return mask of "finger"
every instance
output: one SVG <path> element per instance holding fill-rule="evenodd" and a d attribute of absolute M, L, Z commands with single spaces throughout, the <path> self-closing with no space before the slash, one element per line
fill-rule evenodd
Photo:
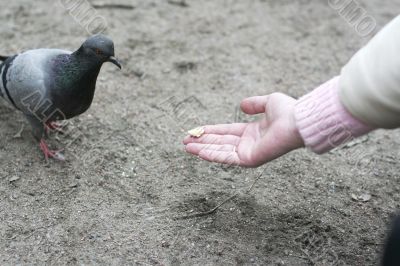
<path fill-rule="evenodd" d="M 236 146 L 230 145 L 225 145 L 205 144 L 195 143 L 191 143 L 185 146 L 186 151 L 192 154 L 197 155 L 203 150 L 209 150 L 220 151 L 229 152 L 236 151 Z"/>
<path fill-rule="evenodd" d="M 203 150 L 199 153 L 199 157 L 207 161 L 212 162 L 227 164 L 232 165 L 240 165 L 240 160 L 237 153 L 233 151 L 228 152 L 224 151 L 208 150 Z"/>
<path fill-rule="evenodd" d="M 247 125 L 246 123 L 234 123 L 232 124 L 227 124 L 209 125 L 204 127 L 205 134 L 209 134 L 226 135 L 230 135 L 241 136 Z"/>
<path fill-rule="evenodd" d="M 244 99 L 241 103 L 241 110 L 247 114 L 253 115 L 254 114 L 264 113 L 266 109 L 266 105 L 269 97 L 268 95 L 264 96 L 256 96 Z"/>
<path fill-rule="evenodd" d="M 185 137 L 184 141 L 183 142 L 185 145 L 189 143 L 195 143 L 212 144 L 216 144 L 221 145 L 225 144 L 238 145 L 240 141 L 240 137 L 232 135 L 223 135 L 209 134 L 205 134 L 199 138 L 197 138 L 189 136 Z"/>

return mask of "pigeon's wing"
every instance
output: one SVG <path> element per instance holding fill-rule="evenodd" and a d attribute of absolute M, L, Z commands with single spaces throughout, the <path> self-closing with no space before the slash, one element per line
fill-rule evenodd
<path fill-rule="evenodd" d="M 2 65 L 0 71 L 0 89 L 1 93 L 6 100 L 16 108 L 27 114 L 37 114 L 43 111 L 50 103 L 48 102 L 47 95 L 46 80 L 51 67 L 51 61 L 55 56 L 66 53 L 68 54 L 71 52 L 54 49 L 38 49 L 36 50 L 30 50 L 20 54 L 7 58 L 5 62 Z"/>
<path fill-rule="evenodd" d="M 7 74 L 9 70 L 9 69 L 17 55 L 14 56 L 8 57 L 4 60 L 4 61 L 0 66 L 0 95 L 7 101 L 15 107 L 17 107 L 16 106 L 13 99 L 10 95 L 10 93 L 7 85 Z"/>

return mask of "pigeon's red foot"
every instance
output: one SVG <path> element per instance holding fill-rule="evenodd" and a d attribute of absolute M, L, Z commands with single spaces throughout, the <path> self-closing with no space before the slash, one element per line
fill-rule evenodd
<path fill-rule="evenodd" d="M 65 157 L 64 156 L 61 152 L 63 150 L 54 151 L 56 150 L 50 150 L 47 144 L 43 138 L 40 142 L 40 148 L 42 151 L 45 157 L 46 162 L 48 162 L 48 159 L 51 158 L 62 161 L 65 161 Z"/>

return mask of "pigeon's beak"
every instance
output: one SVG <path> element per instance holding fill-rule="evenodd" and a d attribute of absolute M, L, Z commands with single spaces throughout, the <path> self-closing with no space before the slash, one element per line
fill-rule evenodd
<path fill-rule="evenodd" d="M 116 57 L 112 56 L 110 56 L 107 61 L 108 62 L 112 63 L 121 69 L 122 69 L 122 67 L 120 63 L 119 62 Z"/>

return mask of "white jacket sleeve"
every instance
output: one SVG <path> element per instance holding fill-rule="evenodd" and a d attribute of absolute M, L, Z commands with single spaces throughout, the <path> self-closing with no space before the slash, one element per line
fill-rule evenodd
<path fill-rule="evenodd" d="M 354 55 L 347 65 L 344 66 L 341 72 L 339 87 L 339 94 L 340 100 L 348 111 L 355 117 L 369 125 L 381 128 L 393 128 L 400 127 L 400 16 L 398 16 L 381 30 L 369 43 Z"/>

